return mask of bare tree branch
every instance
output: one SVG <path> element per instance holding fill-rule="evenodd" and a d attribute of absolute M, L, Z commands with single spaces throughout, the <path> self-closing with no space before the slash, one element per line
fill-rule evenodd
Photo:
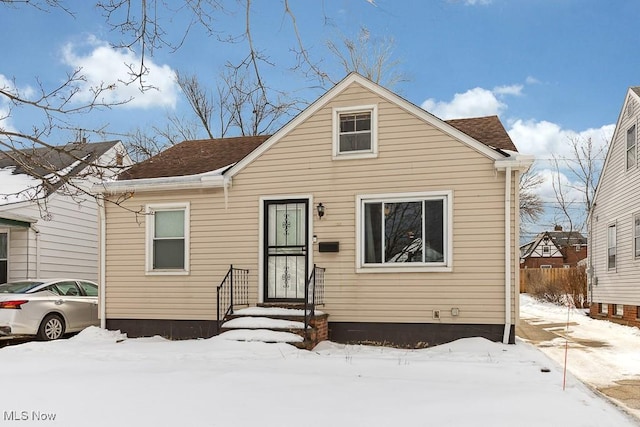
<path fill-rule="evenodd" d="M 541 198 L 535 191 L 544 181 L 544 177 L 532 168 L 529 169 L 529 170 L 520 176 L 519 189 L 520 213 L 521 223 L 525 222 L 536 222 L 544 212 L 543 202 Z"/>

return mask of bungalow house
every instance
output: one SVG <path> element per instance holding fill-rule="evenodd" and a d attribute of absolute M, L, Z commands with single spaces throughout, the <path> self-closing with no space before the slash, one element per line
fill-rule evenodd
<path fill-rule="evenodd" d="M 587 257 L 587 240 L 580 232 L 574 231 L 563 231 L 561 226 L 555 226 L 554 231 L 547 231 L 537 234 L 533 240 L 520 247 L 520 268 L 568 268 L 577 267 L 579 262 L 583 260 Z"/>
<path fill-rule="evenodd" d="M 328 320 L 328 338 L 338 342 L 383 342 L 400 345 L 432 345 L 472 335 L 512 343 L 518 314 L 518 179 L 533 159 L 518 153 L 497 116 L 443 121 L 362 76 L 351 73 L 273 135 L 183 142 L 136 166 L 116 180 L 95 187 L 108 200 L 120 199 L 120 204 L 104 203 L 101 243 L 101 317 L 104 326 L 138 336 L 157 334 L 173 338 L 208 337 L 218 333 L 216 288 L 239 268 L 248 306 L 310 302 L 323 302 L 322 311 Z M 315 288 L 323 284 L 320 296 Z"/>
<path fill-rule="evenodd" d="M 640 169 L 638 153 L 638 128 L 640 124 L 640 87 L 630 87 L 627 92 L 608 150 L 588 219 L 590 232 L 589 249 L 589 280 L 590 312 L 592 316 L 604 318 L 627 324 L 640 326 L 640 235 Z"/>
<path fill-rule="evenodd" d="M 90 188 L 91 179 L 96 182 L 114 174 L 122 166 L 131 164 L 120 141 L 94 143 L 75 143 L 53 148 L 42 147 L 30 149 L 0 152 L 0 283 L 29 278 L 75 277 L 93 280 L 98 280 L 98 210 L 95 198 L 84 193 L 80 187 Z"/>

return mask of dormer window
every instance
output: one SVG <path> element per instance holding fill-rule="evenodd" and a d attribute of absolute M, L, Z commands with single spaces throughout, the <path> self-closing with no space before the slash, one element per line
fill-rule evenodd
<path fill-rule="evenodd" d="M 333 155 L 334 159 L 361 158 L 377 157 L 377 106 L 360 106 L 362 107 L 334 108 L 334 142 Z"/>

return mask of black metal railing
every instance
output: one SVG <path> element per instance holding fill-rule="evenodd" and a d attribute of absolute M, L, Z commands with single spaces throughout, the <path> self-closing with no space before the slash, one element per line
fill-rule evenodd
<path fill-rule="evenodd" d="M 220 330 L 221 324 L 225 317 L 233 313 L 235 307 L 241 305 L 248 305 L 249 301 L 249 270 L 235 268 L 231 265 L 220 285 L 217 288 L 217 321 L 218 333 Z"/>
<path fill-rule="evenodd" d="M 304 318 L 305 335 L 307 333 L 307 329 L 311 318 L 315 315 L 315 307 L 319 305 L 324 305 L 324 282 L 325 268 L 318 267 L 314 264 L 313 269 L 305 285 Z"/>

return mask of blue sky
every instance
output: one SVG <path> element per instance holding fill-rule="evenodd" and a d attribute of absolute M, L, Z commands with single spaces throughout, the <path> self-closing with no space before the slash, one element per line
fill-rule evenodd
<path fill-rule="evenodd" d="M 345 74 L 325 48 L 325 40 L 354 35 L 364 25 L 374 40 L 394 38 L 394 59 L 401 61 L 397 69 L 408 78 L 391 89 L 443 119 L 498 114 L 521 152 L 534 154 L 541 159 L 537 168 L 544 174 L 551 174 L 547 158 L 567 155 L 567 137 L 590 136 L 604 144 L 611 134 L 628 87 L 640 84 L 640 56 L 635 54 L 640 46 L 637 18 L 640 14 L 640 2 L 633 0 L 606 2 L 599 0 L 327 0 L 323 1 L 289 0 L 304 42 L 310 53 L 336 80 Z M 60 10 L 42 11 L 22 4 L 15 7 L 1 6 L 0 20 L 3 58 L 0 64 L 0 83 L 33 94 L 39 79 L 45 87 L 53 87 L 76 67 L 82 67 L 89 84 L 114 81 L 125 72 L 124 63 L 137 61 L 139 52 L 119 51 L 109 46 L 121 36 L 111 31 L 93 2 L 66 1 L 66 5 L 76 13 L 74 17 Z M 165 124 L 169 113 L 189 117 L 189 110 L 172 78 L 175 70 L 197 74 L 202 82 L 214 88 L 216 78 L 226 61 L 237 61 L 246 45 L 222 43 L 194 27 L 179 50 L 159 49 L 148 59 L 151 70 L 147 80 L 160 89 L 141 94 L 136 87 L 118 84 L 108 95 L 113 100 L 135 97 L 129 104 L 73 118 L 73 126 L 88 128 L 103 127 L 115 138 L 136 128 L 144 129 Z M 312 101 L 323 92 L 299 74 L 287 68 L 293 64 L 294 33 L 281 1 L 254 1 L 252 17 L 256 45 L 276 65 L 263 71 L 268 84 Z M 220 35 L 241 33 L 245 14 L 236 1 L 221 1 L 231 9 L 213 23 Z M 188 14 L 179 11 L 160 14 L 170 39 L 177 42 L 185 31 Z M 0 127 L 23 129 L 36 120 L 25 107 L 12 112 L 11 117 L 0 119 Z M 550 183 L 539 190 L 550 201 Z M 0 111 L 6 111 L 6 100 L 0 98 Z"/>

